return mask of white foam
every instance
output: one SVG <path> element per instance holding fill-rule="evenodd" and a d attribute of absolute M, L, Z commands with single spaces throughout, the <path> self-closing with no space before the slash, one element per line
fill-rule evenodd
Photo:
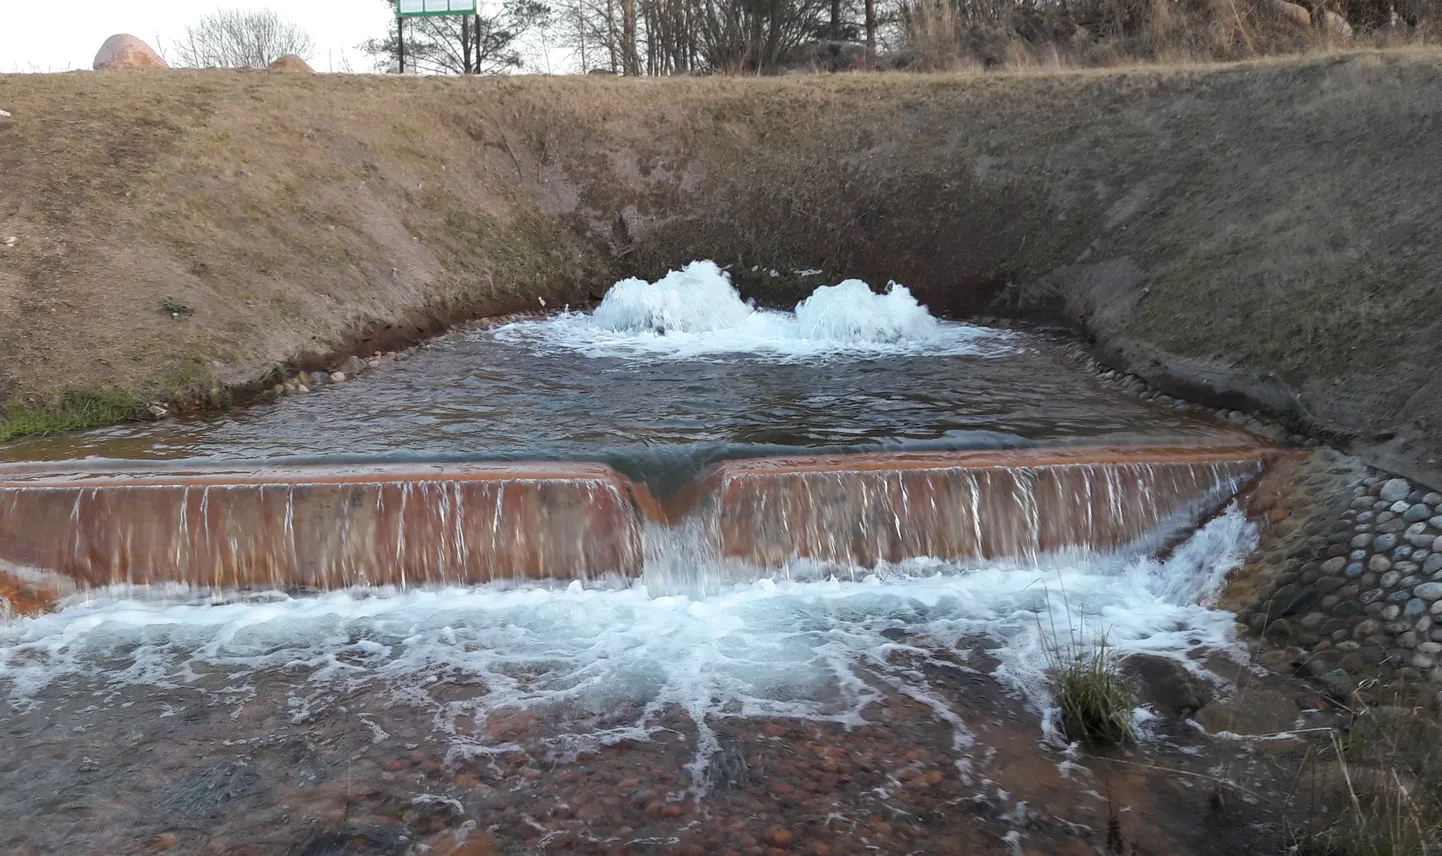
<path fill-rule="evenodd" d="M 303 674 L 289 703 L 298 718 L 325 708 L 348 690 L 367 685 L 434 711 L 435 728 L 450 733 L 457 716 L 483 718 L 501 708 L 612 710 L 627 702 L 637 711 L 632 720 L 598 730 L 555 736 L 551 749 L 560 756 L 624 738 L 642 738 L 658 727 L 656 713 L 669 705 L 686 709 L 701 731 L 694 771 L 702 782 L 713 739 L 705 723 L 719 717 L 765 715 L 858 724 L 887 683 L 922 700 L 953 727 L 958 750 L 971 740 L 965 721 L 911 666 L 896 665 L 891 656 L 901 650 L 951 669 L 957 665 L 928 653 L 988 638 L 997 678 L 1041 712 L 1050 707 L 1045 674 L 1055 639 L 1091 646 L 1103 635 L 1119 656 L 1142 651 L 1185 660 L 1198 651 L 1232 650 L 1233 616 L 1207 607 L 1228 571 L 1255 542 L 1255 530 L 1235 508 L 1209 523 L 1164 561 L 1138 557 L 1050 568 L 957 568 L 932 561 L 891 568 L 858 582 L 756 582 L 701 599 L 651 596 L 642 585 L 620 590 L 567 588 L 477 588 L 397 592 L 345 591 L 295 599 L 273 592 L 221 604 L 205 598 L 145 600 L 131 589 L 49 614 L 0 622 L 0 688 L 15 705 L 28 705 L 58 679 L 90 680 L 119 693 L 132 686 L 194 688 L 240 705 L 260 671 L 280 667 Z M 436 675 L 470 678 L 486 692 L 474 700 L 444 701 L 429 697 Z M 497 752 L 500 747 L 452 733 L 453 753 Z M 198 678 L 220 669 L 227 678 L 218 690 Z M 882 633 L 894 627 L 910 634 L 898 643 Z M 377 741 L 388 737 L 373 724 Z"/>
<path fill-rule="evenodd" d="M 595 357 L 698 359 L 737 354 L 749 354 L 781 361 L 933 354 L 995 356 L 1015 351 L 1011 334 L 1003 331 L 935 319 L 904 286 L 892 283 L 885 294 L 876 294 L 862 280 L 847 280 L 833 286 L 820 286 L 792 312 L 759 309 L 743 300 L 726 272 L 711 261 L 697 261 L 652 283 L 633 278 L 614 284 L 592 314 L 567 312 L 549 318 L 506 325 L 486 335 L 547 349 L 564 348 Z"/>

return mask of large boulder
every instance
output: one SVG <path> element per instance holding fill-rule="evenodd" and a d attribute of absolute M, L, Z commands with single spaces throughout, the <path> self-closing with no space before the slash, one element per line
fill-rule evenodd
<path fill-rule="evenodd" d="M 1329 35 L 1340 40 L 1350 40 L 1353 35 L 1353 29 L 1348 21 L 1342 15 L 1330 10 L 1324 10 L 1321 21 L 1323 31 Z"/>
<path fill-rule="evenodd" d="M 169 67 L 164 59 L 143 41 L 129 34 L 116 34 L 107 39 L 96 54 L 93 65 L 94 70 L 164 69 Z"/>
<path fill-rule="evenodd" d="M 268 70 L 274 72 L 290 72 L 313 73 L 312 67 L 302 58 L 293 54 L 288 54 L 277 59 L 268 66 Z"/>
<path fill-rule="evenodd" d="M 1135 654 L 1126 658 L 1121 665 L 1122 672 L 1130 678 L 1137 691 L 1138 700 L 1149 705 L 1160 714 L 1176 717 L 1189 717 L 1213 699 L 1210 689 L 1204 684 L 1181 663 L 1173 659 L 1149 654 Z"/>
<path fill-rule="evenodd" d="M 1302 28 L 1310 28 L 1312 24 L 1311 12 L 1305 7 L 1287 0 L 1264 0 L 1259 6 L 1259 11 L 1273 20 L 1290 23 Z"/>
<path fill-rule="evenodd" d="M 1211 701 L 1198 710 L 1193 719 L 1209 733 L 1227 732 L 1242 735 L 1268 735 L 1288 732 L 1295 728 L 1300 708 L 1292 698 L 1276 691 L 1253 686 L 1240 690 L 1232 697 Z"/>

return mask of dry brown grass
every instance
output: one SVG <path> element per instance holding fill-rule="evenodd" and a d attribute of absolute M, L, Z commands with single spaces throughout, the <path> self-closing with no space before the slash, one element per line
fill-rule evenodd
<path fill-rule="evenodd" d="M 219 392 L 309 358 L 355 347 L 369 336 L 416 337 L 469 312 L 589 300 L 620 274 L 647 273 L 697 257 L 906 282 L 939 312 L 1042 308 L 1118 341 L 1150 343 L 1174 354 L 1314 379 L 1319 389 L 1381 398 L 1351 412 L 1395 422 L 1427 402 L 1399 392 L 1427 382 L 1439 345 L 1424 285 L 1440 264 L 1426 224 L 1442 221 L 1437 195 L 1417 191 L 1442 182 L 1431 118 L 1442 114 L 1442 56 L 1403 50 L 1207 66 L 992 73 L 640 80 L 571 78 L 429 79 L 222 72 L 0 76 L 0 104 L 17 118 L 0 129 L 0 234 L 21 238 L 0 256 L 0 400 L 42 406 L 96 390 L 142 399 Z M 742 282 L 753 295 L 779 302 L 799 298 L 799 283 Z M 166 300 L 191 307 L 191 314 L 165 312 Z"/>
<path fill-rule="evenodd" d="M 1428 7 L 1408 14 L 1412 24 L 1400 17 L 1380 26 L 1378 17 L 1356 9 L 1357 29 L 1344 33 L 1341 16 L 1332 5 L 1290 3 L 1284 7 L 1300 14 L 1304 22 L 1292 19 L 1277 10 L 1276 0 L 1098 0 L 1047 7 L 1007 0 L 961 4 L 948 0 L 916 0 L 903 6 L 904 47 L 893 62 L 913 70 L 949 70 L 1002 69 L 1018 71 L 1044 69 L 1192 64 L 1346 50 L 1421 47 L 1438 42 L 1438 12 Z M 1417 5 L 1431 7 L 1431 0 L 1425 0 Z"/>
<path fill-rule="evenodd" d="M 1433 715 L 1422 708 L 1393 706 L 1359 710 L 1348 735 L 1333 735 L 1328 743 L 1309 753 L 1297 775 L 1297 785 L 1289 801 L 1294 856 L 1428 856 L 1442 851 L 1442 734 Z"/>

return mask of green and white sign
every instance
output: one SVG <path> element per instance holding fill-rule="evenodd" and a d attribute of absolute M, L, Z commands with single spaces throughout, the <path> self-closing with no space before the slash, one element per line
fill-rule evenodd
<path fill-rule="evenodd" d="M 477 0 L 397 0 L 397 17 L 414 17 L 444 15 L 475 14 L 477 10 Z"/>

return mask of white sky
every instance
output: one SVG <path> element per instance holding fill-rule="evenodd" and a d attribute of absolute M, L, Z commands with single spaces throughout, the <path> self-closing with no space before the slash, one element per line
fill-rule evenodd
<path fill-rule="evenodd" d="M 39 0 L 0 0 L 0 72 L 57 71 L 91 68 L 95 54 L 105 39 L 116 33 L 130 33 L 154 47 L 178 38 L 188 26 L 216 8 L 273 9 L 283 18 L 309 31 L 317 47 L 310 64 L 318 71 L 340 70 L 342 58 L 348 58 L 354 71 L 370 71 L 370 61 L 355 48 L 363 40 L 382 35 L 395 21 L 383 0 L 273 0 L 269 3 L 248 0 Z"/>

